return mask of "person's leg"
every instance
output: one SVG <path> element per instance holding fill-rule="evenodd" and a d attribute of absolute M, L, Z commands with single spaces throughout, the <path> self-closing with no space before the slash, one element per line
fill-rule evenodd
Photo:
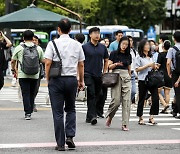
<path fill-rule="evenodd" d="M 86 118 L 86 122 L 90 122 L 92 119 L 96 117 L 96 104 L 95 89 L 95 83 L 92 77 L 88 75 L 85 75 L 85 83 L 87 87 L 87 109 L 88 107 Z"/>
<path fill-rule="evenodd" d="M 174 87 L 175 96 L 176 100 L 176 105 L 177 109 L 176 109 L 179 114 L 180 114 L 180 84 L 178 87 Z M 173 71 L 172 77 L 173 83 L 173 87 L 175 83 L 178 79 L 179 77 L 179 75 L 174 72 Z M 180 118 L 180 117 L 179 116 L 179 118 Z"/>
<path fill-rule="evenodd" d="M 77 91 L 77 79 L 74 77 L 69 77 L 71 78 L 64 79 L 65 85 L 65 112 L 67 113 L 66 116 L 66 123 L 65 127 L 66 137 L 73 137 L 75 136 L 76 128 L 76 118 L 75 103 L 75 99 Z"/>
<path fill-rule="evenodd" d="M 164 90 L 165 96 L 165 101 L 167 105 L 169 105 L 170 97 L 170 90 L 172 89 L 168 88 L 165 88 L 165 92 Z"/>
<path fill-rule="evenodd" d="M 146 94 L 148 90 L 145 84 L 145 81 L 139 81 L 138 84 L 139 98 L 137 110 L 137 115 L 139 118 L 139 124 L 144 124 L 143 117 L 142 118 L 143 114 L 143 111 L 144 103 L 146 95 L 144 94 Z"/>
<path fill-rule="evenodd" d="M 0 91 L 4 85 L 4 80 L 3 71 L 0 71 Z"/>
<path fill-rule="evenodd" d="M 34 100 L 36 98 L 39 90 L 41 79 L 40 77 L 37 82 L 37 85 L 35 89 L 35 97 Z M 33 111 L 36 112 L 37 112 L 36 104 L 34 102 Z"/>
<path fill-rule="evenodd" d="M 151 93 L 152 99 L 152 103 L 150 111 L 150 118 L 149 122 L 153 124 L 155 124 L 153 117 L 154 115 L 158 115 L 159 111 L 159 101 L 158 88 L 157 88 L 151 87 L 153 88 L 149 88 L 149 90 Z"/>
<path fill-rule="evenodd" d="M 136 82 L 135 75 L 136 74 L 132 73 L 131 78 L 131 85 L 132 83 L 131 88 L 131 100 L 132 104 L 135 104 L 135 100 L 136 88 Z"/>
<path fill-rule="evenodd" d="M 19 82 L 21 89 L 22 94 L 23 102 L 24 107 L 25 115 L 30 114 L 31 114 L 32 110 L 31 109 L 30 94 L 30 80 L 26 78 L 19 78 Z"/>
<path fill-rule="evenodd" d="M 127 79 L 123 81 L 122 84 L 122 129 L 124 130 L 128 130 L 129 124 L 130 113 L 131 97 L 131 84 L 130 80 L 128 81 Z"/>
<path fill-rule="evenodd" d="M 34 106 L 34 102 L 36 93 L 34 92 L 36 92 L 37 84 L 38 80 L 36 79 L 30 79 L 30 96 L 31 110 L 31 114 L 33 112 Z"/>
<path fill-rule="evenodd" d="M 51 104 L 53 116 L 54 124 L 55 135 L 56 141 L 58 146 L 64 146 L 65 144 L 65 139 L 64 122 L 64 82 L 59 78 L 53 79 L 53 78 L 49 81 L 48 85 L 49 93 Z"/>
<path fill-rule="evenodd" d="M 114 116 L 119 107 L 121 102 L 120 103 L 121 91 L 122 81 L 120 77 L 119 76 L 119 80 L 118 82 L 115 86 L 111 88 L 112 96 L 111 102 L 108 108 L 108 110 L 106 114 L 106 118 L 108 118 L 109 116 L 110 120 L 114 117 Z"/>
<path fill-rule="evenodd" d="M 95 88 L 96 102 L 96 111 L 97 115 L 101 116 L 102 118 L 104 104 L 105 102 L 103 98 L 104 93 L 103 95 L 102 79 L 100 77 L 96 77 L 95 79 L 94 77 L 95 83 Z"/>
<path fill-rule="evenodd" d="M 167 106 L 166 101 L 165 101 L 163 96 L 162 96 L 161 92 L 163 88 L 158 88 L 158 92 L 160 101 L 165 108 Z"/>

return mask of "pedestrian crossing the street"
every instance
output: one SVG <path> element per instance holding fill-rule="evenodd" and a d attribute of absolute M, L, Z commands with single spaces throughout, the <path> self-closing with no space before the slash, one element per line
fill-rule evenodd
<path fill-rule="evenodd" d="M 179 130 L 180 126 L 180 121 L 179 119 L 175 119 L 171 114 L 162 114 L 160 113 L 155 119 L 159 126 L 169 126 L 176 127 L 171 129 L 178 130 Z M 9 101 L 19 103 L 23 101 L 18 99 L 18 87 L 4 87 L 0 92 L 0 101 L 4 101 L 2 100 Z M 37 108 L 40 107 L 40 108 L 44 107 L 45 108 L 51 108 L 50 103 L 47 104 L 47 99 L 48 91 L 47 87 L 40 87 L 39 92 L 36 98 L 35 102 L 37 106 Z M 76 112 L 77 112 L 85 114 L 87 113 L 87 103 L 82 101 L 76 101 Z M 131 111 L 130 122 L 138 122 L 138 118 L 136 115 L 136 108 L 132 110 Z M 111 99 L 111 95 L 109 90 L 108 92 L 107 99 L 104 108 L 104 113 L 106 113 L 108 109 Z M 149 119 L 149 115 L 150 107 L 148 106 L 144 108 L 144 112 L 143 117 L 144 117 L 144 121 L 148 121 Z M 120 105 L 119 109 L 114 117 L 121 118 L 122 114 L 122 110 Z M 160 104 L 160 112 L 163 108 Z M 173 100 L 173 98 L 171 98 L 170 101 L 171 103 Z"/>

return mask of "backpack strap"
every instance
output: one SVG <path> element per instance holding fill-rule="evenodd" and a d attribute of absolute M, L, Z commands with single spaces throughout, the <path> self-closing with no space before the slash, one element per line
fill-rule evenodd
<path fill-rule="evenodd" d="M 52 40 L 52 42 L 53 44 L 58 57 L 60 60 L 61 61 L 62 61 L 61 57 L 58 51 L 58 49 L 54 40 Z"/>
<path fill-rule="evenodd" d="M 174 46 L 173 45 L 173 50 L 174 48 L 177 52 L 180 51 L 178 47 Z"/>
<path fill-rule="evenodd" d="M 177 52 L 180 51 L 179 48 L 174 45 L 172 48 L 176 50 Z M 172 63 L 174 67 L 175 69 L 176 67 L 173 60 L 172 59 Z"/>

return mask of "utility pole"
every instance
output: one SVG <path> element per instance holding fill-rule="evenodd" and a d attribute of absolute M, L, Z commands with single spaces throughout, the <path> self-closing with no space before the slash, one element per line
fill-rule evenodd
<path fill-rule="evenodd" d="M 80 23 L 80 33 L 82 33 L 82 16 L 81 18 L 80 14 L 77 13 L 62 6 L 56 3 L 52 2 L 48 0 L 42 0 L 45 2 L 52 5 L 62 9 L 63 10 L 72 14 L 78 17 L 78 19 Z M 34 1 L 35 1 L 36 0 L 34 0 Z"/>
<path fill-rule="evenodd" d="M 5 0 L 5 14 L 9 14 L 10 8 L 10 6 L 11 0 Z M 5 35 L 9 38 L 11 38 L 11 32 L 9 28 L 5 28 L 4 31 L 5 29 Z"/>

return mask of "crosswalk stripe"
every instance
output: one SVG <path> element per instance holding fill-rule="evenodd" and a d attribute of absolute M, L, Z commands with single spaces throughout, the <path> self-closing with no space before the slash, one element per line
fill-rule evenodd
<path fill-rule="evenodd" d="M 0 91 L 0 100 L 4 101 L 2 100 L 17 102 L 19 103 L 18 94 L 18 88 L 16 87 L 9 87 L 7 88 L 2 88 L 4 89 Z M 171 114 L 159 114 L 159 115 L 155 117 L 155 121 L 159 122 L 158 123 L 158 126 L 180 126 L 180 120 L 178 119 L 173 118 Z M 51 106 L 50 104 L 46 104 L 46 99 L 48 92 L 48 88 L 46 87 L 40 87 L 39 92 L 37 96 L 35 101 L 37 105 L 40 105 L 40 109 L 42 107 L 47 108 L 51 108 Z M 87 102 L 84 102 L 76 101 L 76 112 L 82 113 L 85 114 L 87 113 Z M 143 118 L 144 116 L 144 121 L 149 121 L 149 117 L 150 107 L 149 106 L 145 107 L 144 108 L 143 113 L 144 111 Z M 130 121 L 131 122 L 136 122 L 138 121 L 138 117 L 136 115 L 137 109 L 133 110 L 131 110 Z M 108 94 L 107 99 L 104 106 L 104 113 L 106 113 L 108 109 L 109 105 L 111 101 L 110 91 L 108 91 Z M 121 118 L 122 116 L 122 110 L 121 105 L 115 115 L 116 118 Z M 173 128 L 171 129 L 180 130 L 179 128 Z M 170 102 L 173 101 L 173 98 L 170 98 Z M 164 107 L 160 107 L 160 110 L 164 109 L 162 108 Z M 171 102 L 170 105 L 171 107 Z"/>

